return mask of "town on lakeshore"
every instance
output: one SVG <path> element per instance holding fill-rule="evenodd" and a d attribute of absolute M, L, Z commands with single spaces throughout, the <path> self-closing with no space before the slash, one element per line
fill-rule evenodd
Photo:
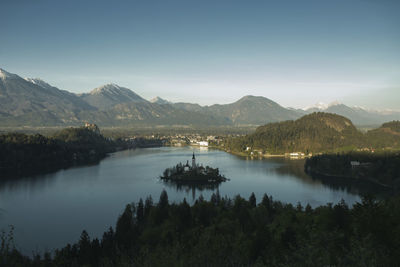
<path fill-rule="evenodd" d="M 218 149 L 225 150 L 228 152 L 242 156 L 246 156 L 250 158 L 262 158 L 279 157 L 283 157 L 291 159 L 300 159 L 312 156 L 312 152 L 307 154 L 304 152 L 298 151 L 294 151 L 289 153 L 277 154 L 272 154 L 265 151 L 247 146 L 242 152 L 232 151 L 225 147 L 225 143 L 226 139 L 238 137 L 245 136 L 244 134 L 237 134 L 215 135 L 207 135 L 196 133 L 192 133 L 180 134 L 177 133 L 173 134 L 150 134 L 134 136 L 125 139 L 125 141 L 130 142 L 134 144 L 139 140 L 160 140 L 164 146 L 171 146 L 180 147 L 189 146 L 198 147 L 201 149 L 213 148 Z"/>
<path fill-rule="evenodd" d="M 162 176 L 159 177 L 163 180 L 166 181 L 189 183 L 208 183 L 212 184 L 216 183 L 218 184 L 229 180 L 222 175 L 221 175 L 218 168 L 213 168 L 209 166 L 205 166 L 205 167 L 201 164 L 196 164 L 196 158 L 194 152 L 193 152 L 191 165 L 189 164 L 189 160 L 187 160 L 186 164 L 179 163 L 175 166 L 165 169 Z"/>

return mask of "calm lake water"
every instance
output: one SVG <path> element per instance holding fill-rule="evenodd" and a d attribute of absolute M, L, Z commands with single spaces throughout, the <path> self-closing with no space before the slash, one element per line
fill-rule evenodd
<path fill-rule="evenodd" d="M 110 226 L 114 227 L 117 219 L 127 203 L 136 202 L 151 195 L 156 203 L 161 192 L 165 188 L 171 202 L 180 202 L 185 198 L 192 203 L 201 194 L 208 200 L 214 191 L 219 190 L 221 196 L 233 197 L 238 194 L 247 199 L 253 191 L 259 203 L 264 193 L 272 195 L 273 199 L 288 203 L 317 206 L 330 202 L 336 203 L 343 199 L 350 205 L 360 200 L 356 191 L 337 186 L 328 186 L 307 176 L 303 171 L 304 160 L 264 159 L 252 160 L 236 156 L 220 151 L 186 147 L 180 148 L 164 147 L 132 150 L 115 153 L 103 160 L 98 165 L 73 168 L 46 175 L 25 178 L 15 181 L 0 182 L 0 229 L 8 231 L 8 225 L 14 225 L 16 246 L 29 256 L 34 251 L 52 250 L 78 240 L 83 229 L 87 230 L 91 237 L 100 237 Z M 177 188 L 172 185 L 163 183 L 158 178 L 166 168 L 191 159 L 194 150 L 197 162 L 218 168 L 230 181 L 221 184 L 218 189 Z"/>

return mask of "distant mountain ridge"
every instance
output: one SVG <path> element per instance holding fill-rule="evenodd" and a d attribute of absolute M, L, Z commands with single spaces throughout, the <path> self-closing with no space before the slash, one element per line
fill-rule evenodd
<path fill-rule="evenodd" d="M 37 80 L 29 79 L 26 80 L 15 74 L 11 74 L 1 69 L 0 70 L 0 111 L 2 120 L 0 120 L 1 125 L 13 125 L 17 124 L 26 125 L 36 124 L 43 125 L 58 125 L 74 123 L 80 119 L 76 116 L 80 112 L 88 111 L 94 109 L 76 95 L 67 91 L 61 90 L 44 83 L 38 84 Z"/>
<path fill-rule="evenodd" d="M 260 96 L 245 96 L 233 103 L 227 104 L 216 104 L 208 106 L 203 106 L 193 103 L 173 103 L 165 99 L 157 97 L 149 101 L 127 88 L 111 83 L 98 87 L 87 93 L 75 94 L 57 88 L 38 78 L 24 78 L 0 69 L 0 126 L 58 126 L 79 125 L 88 120 L 101 126 L 150 125 L 203 125 L 218 126 L 222 125 L 241 126 L 257 126 L 269 123 L 296 119 L 308 113 L 322 109 L 326 112 L 335 113 L 350 118 L 356 125 L 379 124 L 388 121 L 400 119 L 400 113 L 383 114 L 370 112 L 363 109 L 351 108 L 342 104 L 338 104 L 326 106 L 321 105 L 316 108 L 305 110 L 286 108 L 267 98 Z"/>
<path fill-rule="evenodd" d="M 107 84 L 94 89 L 90 92 L 85 94 L 81 94 L 80 97 L 89 104 L 101 110 L 105 110 L 119 104 L 131 102 L 147 102 L 147 101 L 135 93 L 131 90 L 111 83 L 112 84 Z"/>
<path fill-rule="evenodd" d="M 388 112 L 384 113 L 376 111 L 370 110 L 365 109 L 360 107 L 350 107 L 336 101 L 329 104 L 325 104 L 321 102 L 318 103 L 314 106 L 305 108 L 304 111 L 307 115 L 314 112 L 321 112 L 332 113 L 347 117 L 356 125 L 379 125 L 385 122 L 400 119 L 400 112 Z"/>

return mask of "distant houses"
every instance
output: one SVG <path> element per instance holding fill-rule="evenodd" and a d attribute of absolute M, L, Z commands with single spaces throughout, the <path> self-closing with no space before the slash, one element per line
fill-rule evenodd
<path fill-rule="evenodd" d="M 289 157 L 292 158 L 301 158 L 305 157 L 305 153 L 301 152 L 291 152 L 290 154 L 289 152 Z"/>
<path fill-rule="evenodd" d="M 223 138 L 220 136 L 203 136 L 199 134 L 176 134 L 176 135 L 168 137 L 169 141 L 168 144 L 174 146 L 187 146 L 185 145 L 204 147 L 216 146 L 220 144 L 222 142 Z"/>
<path fill-rule="evenodd" d="M 196 143 L 200 146 L 208 147 L 209 144 L 208 141 L 201 141 Z"/>

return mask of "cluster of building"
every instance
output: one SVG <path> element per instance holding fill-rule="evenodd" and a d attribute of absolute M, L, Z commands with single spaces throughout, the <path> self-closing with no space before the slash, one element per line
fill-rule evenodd
<path fill-rule="evenodd" d="M 183 135 L 185 134 L 178 134 L 180 135 L 170 136 L 168 137 L 171 145 L 176 146 L 195 145 L 193 146 L 207 147 L 212 145 L 216 145 L 220 144 L 221 141 L 222 143 L 222 137 L 218 136 L 208 135 L 209 136 L 204 136 L 197 134 L 189 134 Z"/>
<path fill-rule="evenodd" d="M 259 156 L 261 157 L 266 156 L 266 157 L 273 156 L 269 154 L 264 152 L 264 151 L 257 149 L 253 149 L 250 147 L 246 147 L 245 151 L 251 156 Z M 285 153 L 282 155 L 275 155 L 278 156 L 282 156 L 295 159 L 298 158 L 303 158 L 307 156 L 311 156 L 313 155 L 310 153 L 307 155 L 306 153 L 302 152 L 291 152 L 289 153 Z"/>

